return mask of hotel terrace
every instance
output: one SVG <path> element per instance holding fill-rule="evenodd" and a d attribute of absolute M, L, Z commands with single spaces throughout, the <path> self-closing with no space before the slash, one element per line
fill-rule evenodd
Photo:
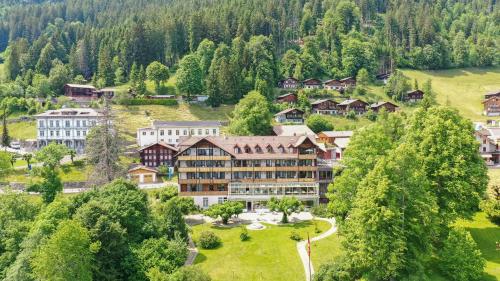
<path fill-rule="evenodd" d="M 317 155 L 320 148 L 312 136 L 307 136 L 232 136 L 209 136 L 207 137 L 190 137 L 182 141 L 179 146 L 178 160 L 179 182 L 180 195 L 193 197 L 196 204 L 204 208 L 228 200 L 244 202 L 248 211 L 263 207 L 266 201 L 273 197 L 294 196 L 309 206 L 317 204 L 319 199 L 319 173 Z"/>

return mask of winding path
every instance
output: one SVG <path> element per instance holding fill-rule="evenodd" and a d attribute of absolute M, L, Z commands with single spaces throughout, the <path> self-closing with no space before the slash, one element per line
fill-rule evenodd
<path fill-rule="evenodd" d="M 314 269 L 312 264 L 313 263 L 309 264 L 309 258 L 306 247 L 307 245 L 307 240 L 305 240 L 297 243 L 297 249 L 301 260 L 303 264 L 306 278 L 306 281 L 311 281 L 310 276 L 314 275 Z M 334 234 L 337 230 L 335 219 L 315 218 L 315 219 L 329 222 L 331 224 L 331 228 L 318 236 L 311 238 L 310 239 L 311 242 L 317 241 L 328 237 Z"/>
<path fill-rule="evenodd" d="M 188 238 L 188 251 L 189 251 L 187 259 L 184 265 L 187 266 L 192 265 L 198 253 L 198 250 L 191 237 L 190 235 Z"/>

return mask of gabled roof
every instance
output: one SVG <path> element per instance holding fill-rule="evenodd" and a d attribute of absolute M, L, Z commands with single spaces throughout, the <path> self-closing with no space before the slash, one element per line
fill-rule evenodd
<path fill-rule="evenodd" d="M 361 102 L 365 104 L 369 104 L 359 99 L 347 99 L 349 100 L 345 100 L 338 105 L 349 105 L 357 101 Z"/>
<path fill-rule="evenodd" d="M 149 167 L 142 165 L 135 165 L 137 166 L 132 166 L 128 171 L 129 173 L 133 171 L 140 170 L 146 170 L 151 172 L 158 173 L 158 171 L 157 169 L 153 167 Z"/>
<path fill-rule="evenodd" d="M 370 105 L 371 108 L 377 108 L 385 104 L 390 104 L 394 106 L 394 107 L 398 107 L 397 105 L 391 102 L 387 101 L 381 101 Z"/>
<path fill-rule="evenodd" d="M 313 82 L 315 84 L 320 84 L 322 83 L 321 80 L 314 78 L 309 78 L 304 80 L 301 82 L 306 84 L 307 83 Z"/>
<path fill-rule="evenodd" d="M 350 138 L 336 138 L 334 141 L 334 145 L 335 145 L 340 148 L 343 149 L 347 147 L 350 141 Z"/>
<path fill-rule="evenodd" d="M 421 90 L 417 89 L 415 90 L 410 90 L 406 92 L 407 94 L 418 93 L 425 93 Z"/>
<path fill-rule="evenodd" d="M 343 78 L 338 81 L 343 82 L 344 82 L 348 80 L 355 80 L 355 78 L 353 77 L 345 77 L 347 78 Z"/>
<path fill-rule="evenodd" d="M 297 94 L 292 92 L 291 92 L 284 94 L 277 97 L 277 99 L 286 97 L 291 95 L 296 96 L 297 96 Z"/>
<path fill-rule="evenodd" d="M 295 136 L 308 135 L 315 136 L 315 134 L 308 126 L 304 125 L 275 125 L 277 126 L 273 126 L 273 132 L 278 136 Z"/>
<path fill-rule="evenodd" d="M 139 150 L 140 151 L 144 150 L 155 145 L 159 145 L 164 147 L 168 149 L 170 149 L 174 151 L 178 151 L 178 148 L 168 144 L 164 142 L 159 142 L 155 143 L 141 147 Z"/>
<path fill-rule="evenodd" d="M 498 96 L 492 96 L 482 101 L 483 104 L 492 100 L 500 99 L 500 97 Z"/>
<path fill-rule="evenodd" d="M 298 79 L 297 79 L 293 77 L 287 77 L 287 78 L 280 80 L 282 81 L 289 80 L 293 80 L 297 82 L 298 82 Z"/>
<path fill-rule="evenodd" d="M 301 112 L 303 115 L 304 113 L 305 112 L 299 109 L 293 108 L 289 108 L 277 113 L 277 114 L 274 115 L 276 116 L 281 115 L 295 111 Z"/>
<path fill-rule="evenodd" d="M 322 83 L 325 84 L 329 84 L 333 82 L 340 83 L 340 80 L 336 79 L 329 79 L 331 80 L 327 80 Z"/>
<path fill-rule="evenodd" d="M 62 109 L 54 110 L 50 110 L 46 111 L 43 113 L 35 115 L 35 117 L 68 117 L 72 116 L 85 117 L 95 117 L 102 116 L 102 114 L 94 109 L 90 108 L 64 108 Z"/>
<path fill-rule="evenodd" d="M 70 83 L 64 85 L 67 86 L 75 88 L 81 88 L 96 89 L 95 87 L 91 85 L 75 84 L 68 84 Z"/>
<path fill-rule="evenodd" d="M 330 101 L 336 104 L 337 104 L 339 103 L 331 99 L 319 99 L 321 100 L 317 100 L 311 103 L 311 105 L 315 105 L 320 104 L 324 102 Z"/>
<path fill-rule="evenodd" d="M 347 138 L 352 137 L 353 133 L 353 131 L 322 131 L 324 132 L 320 132 L 320 134 L 323 134 L 327 136 L 327 137 L 334 138 Z"/>
<path fill-rule="evenodd" d="M 187 149 L 202 141 L 206 141 L 225 151 L 237 159 L 289 159 L 297 157 L 297 153 L 291 153 L 286 150 L 280 153 L 279 147 L 298 147 L 306 141 L 309 140 L 313 145 L 318 146 L 313 136 L 233 136 L 209 136 L 207 137 L 190 137 L 179 144 L 180 149 L 179 149 L 178 155 Z M 240 148 L 248 146 L 251 150 L 251 152 L 247 153 L 243 150 L 239 153 L 234 153 L 234 147 L 238 144 Z M 254 153 L 255 151 L 251 148 L 257 145 L 265 145 L 266 150 L 259 153 Z M 266 148 L 271 147 L 273 152 L 268 152 Z"/>

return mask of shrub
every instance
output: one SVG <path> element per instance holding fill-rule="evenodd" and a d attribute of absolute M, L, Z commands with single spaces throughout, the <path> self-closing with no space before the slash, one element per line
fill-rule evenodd
<path fill-rule="evenodd" d="M 311 208 L 311 212 L 314 216 L 323 218 L 327 218 L 331 217 L 331 214 L 329 213 L 328 206 L 327 204 L 320 204 Z"/>
<path fill-rule="evenodd" d="M 353 110 L 349 110 L 351 111 L 347 112 L 346 117 L 348 119 L 355 120 L 357 119 L 356 112 Z"/>
<path fill-rule="evenodd" d="M 482 258 L 481 253 L 469 232 L 460 228 L 458 229 L 452 229 L 449 234 L 439 255 L 440 262 L 438 264 L 439 268 L 445 276 L 447 276 L 450 280 L 463 281 L 471 280 L 471 281 L 480 279 L 485 265 L 485 260 Z"/>
<path fill-rule="evenodd" d="M 318 224 L 316 220 L 313 220 L 314 228 L 315 233 L 320 233 L 321 231 L 318 226 Z"/>
<path fill-rule="evenodd" d="M 300 241 L 304 239 L 295 231 L 291 231 L 290 235 L 290 239 L 294 240 L 295 241 Z"/>
<path fill-rule="evenodd" d="M 214 232 L 208 231 L 203 231 L 200 235 L 199 242 L 200 246 L 204 249 L 212 249 L 216 248 L 221 244 L 221 240 L 220 239 Z"/>
<path fill-rule="evenodd" d="M 246 241 L 250 239 L 250 238 L 247 228 L 243 226 L 240 234 L 240 240 L 242 241 Z"/>
<path fill-rule="evenodd" d="M 480 207 L 486 214 L 488 218 L 489 219 L 494 223 L 500 225 L 500 186 L 495 185 L 490 188 L 489 197 L 488 195 L 489 198 L 482 201 L 480 205 Z"/>
<path fill-rule="evenodd" d="M 149 99 L 129 98 L 118 99 L 117 102 L 118 104 L 123 105 L 133 106 L 134 105 L 156 105 L 173 106 L 178 105 L 178 104 L 177 100 L 173 99 Z"/>

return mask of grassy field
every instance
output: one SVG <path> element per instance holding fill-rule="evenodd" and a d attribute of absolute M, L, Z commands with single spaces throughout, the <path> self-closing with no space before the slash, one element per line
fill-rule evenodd
<path fill-rule="evenodd" d="M 193 105 L 181 104 L 176 106 L 149 105 L 135 106 L 127 106 L 117 105 L 113 106 L 113 113 L 115 117 L 115 121 L 120 131 L 123 132 L 127 140 L 132 141 L 136 139 L 136 132 L 138 128 L 150 126 L 153 120 L 172 121 L 185 121 L 208 120 L 219 120 L 224 121 L 228 120 L 229 113 L 233 110 L 234 106 L 226 105 L 214 109 L 201 105 Z"/>
<path fill-rule="evenodd" d="M 479 121 L 489 119 L 482 114 L 483 108 L 481 103 L 486 93 L 495 90 L 500 90 L 500 67 L 494 68 L 473 68 L 432 71 L 403 70 L 404 74 L 412 79 L 413 86 L 413 79 L 417 79 L 421 87 L 427 79 L 432 79 L 432 86 L 437 95 L 438 102 L 443 105 L 447 104 L 458 109 L 464 116 L 474 121 Z"/>
<path fill-rule="evenodd" d="M 240 227 L 228 228 L 215 227 L 208 224 L 193 226 L 193 237 L 196 242 L 201 231 L 208 230 L 215 232 L 222 239 L 222 245 L 218 249 L 209 250 L 202 249 L 194 262 L 204 269 L 216 281 L 237 280 L 255 281 L 259 280 L 288 281 L 304 281 L 304 271 L 296 247 L 296 241 L 289 239 L 290 231 L 295 230 L 306 239 L 308 231 L 314 237 L 314 225 L 310 222 L 302 222 L 297 224 L 284 226 L 266 225 L 267 229 L 256 231 L 249 231 L 250 241 L 240 242 L 239 235 L 241 231 Z M 331 226 L 328 222 L 318 221 L 318 227 L 321 231 L 325 231 Z"/>
<path fill-rule="evenodd" d="M 59 176 L 63 182 L 78 182 L 87 180 L 87 176 L 91 168 L 80 161 L 75 161 L 75 164 L 63 164 L 59 169 Z M 10 182 L 24 183 L 28 183 L 34 181 L 40 180 L 40 178 L 31 174 L 27 169 L 14 169 L 10 174 L 5 177 L 5 181 Z M 18 160 L 20 166 L 25 161 Z"/>
<path fill-rule="evenodd" d="M 317 241 L 311 243 L 311 260 L 315 270 L 317 271 L 321 265 L 330 262 L 341 255 L 343 250 L 341 243 L 342 243 L 342 236 L 335 234 L 321 240 Z"/>
<path fill-rule="evenodd" d="M 36 126 L 35 121 L 31 121 L 29 122 L 23 122 L 9 123 L 8 125 L 9 135 L 10 135 L 12 139 L 18 139 L 22 140 L 31 139 L 36 139 Z"/>

